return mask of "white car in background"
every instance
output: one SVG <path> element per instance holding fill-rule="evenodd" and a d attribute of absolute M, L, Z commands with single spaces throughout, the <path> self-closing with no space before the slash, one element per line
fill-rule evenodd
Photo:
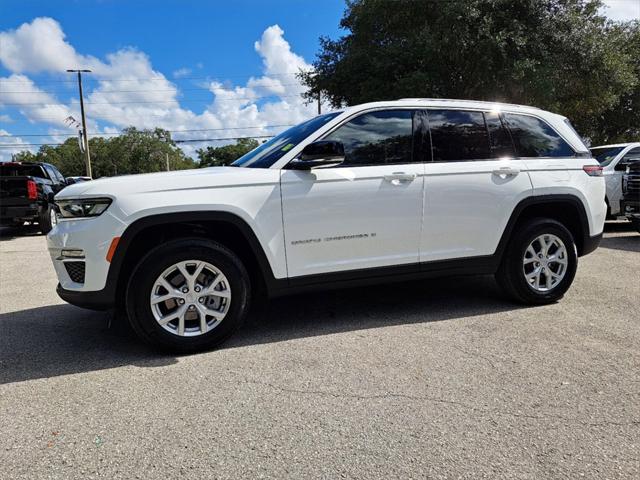
<path fill-rule="evenodd" d="M 620 202 L 622 198 L 622 178 L 627 166 L 630 161 L 640 160 L 640 142 L 630 143 L 616 144 L 600 146 L 589 148 L 593 156 L 603 168 L 603 172 L 606 184 L 606 202 L 608 207 L 607 218 L 614 218 L 623 214 L 620 207 Z"/>

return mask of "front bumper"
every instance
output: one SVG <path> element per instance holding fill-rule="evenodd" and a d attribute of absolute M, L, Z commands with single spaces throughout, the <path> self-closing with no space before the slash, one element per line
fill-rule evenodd
<path fill-rule="evenodd" d="M 632 219 L 640 219 L 640 200 L 623 200 L 621 203 L 621 208 L 622 214 L 624 214 L 627 218 Z"/>
<path fill-rule="evenodd" d="M 108 288 L 102 290 L 96 291 L 66 290 L 58 283 L 56 291 L 60 298 L 66 302 L 76 306 L 93 310 L 107 310 L 113 308 L 115 305 L 115 292 Z"/>
<path fill-rule="evenodd" d="M 106 211 L 103 215 L 95 218 L 71 220 L 61 220 L 47 236 L 48 249 L 57 275 L 59 284 L 57 292 L 61 298 L 69 303 L 87 308 L 102 309 L 108 308 L 113 305 L 115 296 L 115 286 L 113 281 L 108 281 L 111 264 L 106 258 L 109 246 L 114 237 L 120 236 L 125 225 Z M 81 263 L 85 265 L 76 265 L 83 267 L 84 276 L 76 275 L 68 263 Z M 64 250 L 80 250 L 83 256 L 71 259 Z"/>

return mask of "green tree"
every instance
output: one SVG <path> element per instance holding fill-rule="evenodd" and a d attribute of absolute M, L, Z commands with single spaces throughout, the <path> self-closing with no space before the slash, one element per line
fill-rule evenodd
<path fill-rule="evenodd" d="M 637 63 L 640 55 L 637 39 L 639 22 L 622 24 L 609 21 L 599 13 L 601 0 L 476 0 L 454 1 L 406 0 L 347 0 L 347 7 L 340 25 L 347 33 L 336 40 L 320 38 L 321 47 L 314 64 L 315 72 L 301 74 L 302 80 L 310 88 L 306 95 L 310 101 L 321 91 L 334 107 L 371 101 L 409 97 L 439 97 L 511 102 L 533 105 L 569 116 L 581 133 L 596 142 L 633 133 L 628 126 L 637 127 L 637 103 L 640 81 Z M 636 114 L 633 118 L 628 103 L 633 99 Z M 615 111 L 619 115 L 615 122 L 606 123 Z"/>
<path fill-rule="evenodd" d="M 11 161 L 18 162 L 32 162 L 36 161 L 36 155 L 29 151 L 24 150 L 12 155 Z"/>
<path fill-rule="evenodd" d="M 195 167 L 193 160 L 185 156 L 182 150 L 178 148 L 167 130 L 157 128 L 153 130 L 138 130 L 134 126 L 124 130 L 122 135 L 109 140 L 110 144 L 108 150 L 111 157 L 111 168 L 119 174 L 126 173 L 145 173 L 166 170 L 166 159 L 168 154 L 170 170 L 181 170 Z"/>
<path fill-rule="evenodd" d="M 181 149 L 176 146 L 168 131 L 157 128 L 153 130 L 140 130 L 132 127 L 124 130 L 122 134 L 112 138 L 94 137 L 89 140 L 93 178 L 108 176 L 153 172 L 166 170 L 166 161 L 168 155 L 170 170 L 178 170 L 194 168 L 196 164 L 191 158 L 187 157 Z M 41 161 L 53 164 L 66 176 L 80 176 L 85 175 L 84 156 L 81 152 L 76 138 L 69 138 L 62 145 L 54 146 L 43 146 L 35 155 L 28 152 L 20 152 L 13 157 L 19 157 L 25 161 Z"/>
<path fill-rule="evenodd" d="M 229 165 L 242 156 L 257 147 L 260 143 L 256 140 L 251 138 L 241 138 L 234 144 L 225 145 L 220 147 L 213 147 L 209 146 L 204 149 L 198 149 L 196 152 L 200 161 L 199 166 L 201 167 L 220 166 Z"/>
<path fill-rule="evenodd" d="M 595 117 L 592 129 L 597 130 L 599 134 L 597 138 L 603 143 L 614 143 L 640 140 L 640 33 L 639 22 L 617 25 L 612 29 L 620 50 L 628 57 L 633 66 L 636 82 L 634 88 L 630 88 L 622 94 L 616 103 Z"/>

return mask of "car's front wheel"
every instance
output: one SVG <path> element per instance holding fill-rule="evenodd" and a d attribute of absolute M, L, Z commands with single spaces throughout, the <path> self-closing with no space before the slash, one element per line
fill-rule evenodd
<path fill-rule="evenodd" d="M 227 339 L 242 323 L 249 309 L 250 289 L 249 277 L 240 259 L 226 247 L 217 243 L 195 238 L 187 238 L 168 242 L 152 250 L 138 264 L 129 280 L 126 295 L 127 312 L 132 327 L 141 339 L 163 349 L 175 352 L 191 352 L 212 348 Z"/>
<path fill-rule="evenodd" d="M 577 267 L 577 249 L 572 235 L 566 227 L 555 220 L 539 218 L 528 221 L 521 225 L 511 238 L 496 276 L 498 283 L 510 296 L 521 303 L 532 304 L 545 304 L 557 301 L 565 294 L 574 279 Z"/>

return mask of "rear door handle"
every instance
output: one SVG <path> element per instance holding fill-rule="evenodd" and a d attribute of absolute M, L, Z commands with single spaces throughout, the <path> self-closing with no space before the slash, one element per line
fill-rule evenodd
<path fill-rule="evenodd" d="M 493 170 L 492 172 L 494 175 L 515 176 L 519 174 L 520 173 L 520 169 L 512 167 L 501 167 L 501 168 Z"/>
<path fill-rule="evenodd" d="M 402 183 L 407 183 L 412 181 L 418 176 L 414 173 L 398 172 L 393 172 L 392 174 L 384 176 L 384 180 L 396 185 Z"/>

